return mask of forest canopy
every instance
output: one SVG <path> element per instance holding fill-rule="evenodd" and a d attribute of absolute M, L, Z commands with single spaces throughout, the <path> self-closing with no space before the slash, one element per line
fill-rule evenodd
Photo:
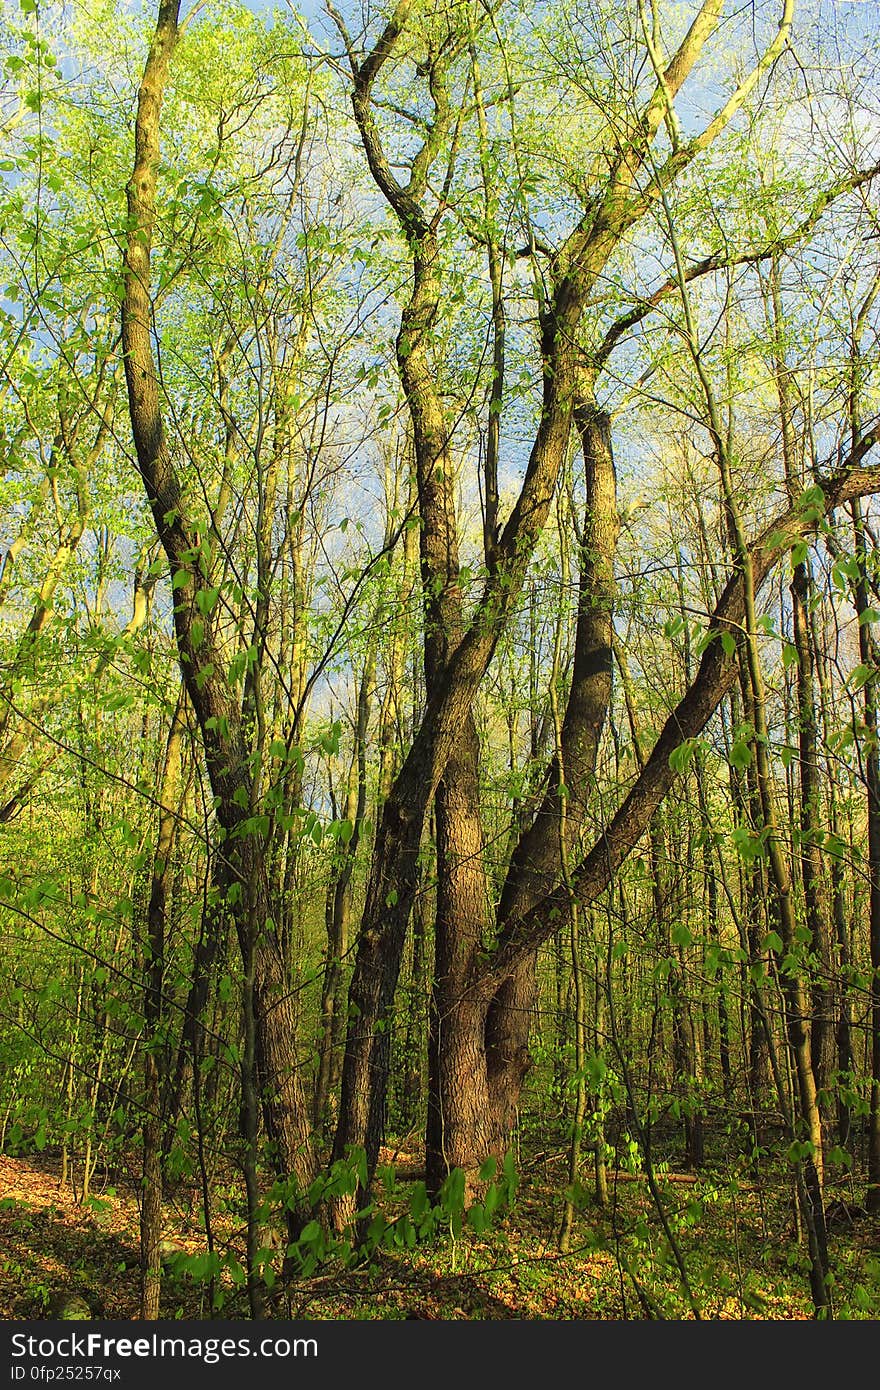
<path fill-rule="evenodd" d="M 880 136 L 873 3 L 443 0 L 297 6 L 21 0 L 4 4 L 0 142 L 0 1153 L 59 1161 L 60 1184 L 87 1205 L 100 1178 L 137 1192 L 141 1317 L 166 1311 L 168 1205 L 189 1190 L 209 1307 L 263 1317 L 318 1271 L 506 1220 L 525 1164 L 545 1156 L 559 1251 L 607 1221 L 618 1179 L 644 1184 L 655 1234 L 610 1241 L 641 1315 L 702 1316 L 715 1294 L 711 1259 L 688 1253 L 657 1174 L 779 1192 L 811 1314 L 856 1316 L 880 1306 L 877 1261 L 839 1293 L 843 1257 L 830 1238 L 834 1209 L 880 1216 L 880 754 L 878 750 L 878 344 Z M 387 1162 L 412 1151 L 416 1196 L 397 1212 Z"/>

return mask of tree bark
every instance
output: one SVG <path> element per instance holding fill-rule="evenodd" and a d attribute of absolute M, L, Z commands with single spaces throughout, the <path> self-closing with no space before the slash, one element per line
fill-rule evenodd
<path fill-rule="evenodd" d="M 878 749 L 877 675 L 871 674 L 864 684 L 864 718 L 866 733 L 863 757 L 867 810 L 869 897 L 869 943 L 871 970 L 870 1007 L 870 1053 L 871 1067 L 868 1133 L 868 1181 L 866 1205 L 870 1212 L 880 1212 L 880 753 Z M 870 625 L 865 616 L 868 606 L 867 588 L 865 583 L 866 541 L 860 506 L 854 501 L 852 511 L 856 557 L 859 564 L 859 577 L 854 584 L 854 602 L 859 621 L 859 649 L 861 663 L 871 667 L 876 654 L 871 638 Z"/>
<path fill-rule="evenodd" d="M 183 695 L 181 690 L 169 729 L 159 784 L 159 809 L 158 830 L 153 860 L 146 926 L 144 1017 L 145 1021 L 144 1066 L 145 1089 L 144 1096 L 142 1197 L 140 1215 L 141 1263 L 141 1319 L 155 1320 L 160 1317 L 163 1180 L 163 1138 L 167 1084 L 168 1039 L 165 1034 L 163 997 L 165 954 L 172 876 L 172 856 L 177 836 L 184 728 Z"/>

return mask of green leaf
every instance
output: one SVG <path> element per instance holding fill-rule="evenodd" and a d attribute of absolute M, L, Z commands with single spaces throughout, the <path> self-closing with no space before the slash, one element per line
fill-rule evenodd
<path fill-rule="evenodd" d="M 426 1186 L 424 1182 L 417 1182 L 410 1196 L 409 1211 L 413 1221 L 420 1221 L 427 1211 L 429 1205 Z"/>
<path fill-rule="evenodd" d="M 443 1184 L 440 1193 L 440 1203 L 445 1214 L 453 1216 L 462 1213 L 464 1208 L 465 1188 L 466 1183 L 464 1170 L 460 1168 L 454 1168 L 448 1175 Z"/>
<path fill-rule="evenodd" d="M 813 485 L 802 493 L 798 501 L 798 508 L 805 513 L 809 513 L 819 509 L 820 513 L 824 511 L 825 497 L 823 490 L 819 485 Z"/>
<path fill-rule="evenodd" d="M 865 686 L 877 673 L 876 668 L 872 665 L 860 663 L 854 667 L 847 677 L 846 684 L 847 688 L 853 691 L 857 691 Z"/>
<path fill-rule="evenodd" d="M 697 743 L 696 739 L 687 739 L 670 752 L 668 763 L 671 770 L 680 774 L 684 772 L 695 750 Z"/>
<path fill-rule="evenodd" d="M 198 607 L 203 616 L 208 616 L 217 602 L 220 590 L 216 587 L 209 587 L 197 591 L 195 598 Z"/>
<path fill-rule="evenodd" d="M 806 560 L 809 548 L 808 543 L 804 541 L 800 541 L 792 547 L 791 554 L 791 563 L 793 568 L 796 568 Z"/>
<path fill-rule="evenodd" d="M 824 835 L 823 846 L 824 850 L 833 858 L 837 860 L 841 860 L 846 856 L 848 847 L 845 841 L 834 833 L 829 831 Z"/>
<path fill-rule="evenodd" d="M 114 712 L 125 708 L 129 706 L 133 703 L 134 697 L 131 693 L 117 692 L 107 697 L 104 701 L 104 709 L 108 712 Z"/>
<path fill-rule="evenodd" d="M 469 1209 L 467 1215 L 467 1223 L 477 1234 L 481 1234 L 485 1231 L 488 1224 L 485 1208 L 479 1203 L 475 1203 Z"/>
<path fill-rule="evenodd" d="M 791 1164 L 796 1164 L 804 1160 L 813 1156 L 814 1150 L 813 1144 L 809 1141 L 795 1141 L 789 1145 L 786 1153 L 786 1157 Z"/>
<path fill-rule="evenodd" d="M 738 853 L 747 863 L 764 856 L 765 852 L 764 842 L 761 836 L 755 833 L 747 826 L 738 826 L 733 830 L 731 838 Z"/>
<path fill-rule="evenodd" d="M 738 740 L 733 743 L 730 752 L 730 763 L 737 769 L 742 770 L 750 766 L 753 758 L 753 752 L 749 744 L 742 740 Z"/>

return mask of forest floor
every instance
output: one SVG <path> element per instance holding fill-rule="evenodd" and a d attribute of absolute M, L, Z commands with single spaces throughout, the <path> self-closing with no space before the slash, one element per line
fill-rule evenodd
<path fill-rule="evenodd" d="M 610 1175 L 611 1201 L 604 1211 L 589 1207 L 577 1215 L 569 1254 L 559 1254 L 557 1238 L 564 1184 L 562 1154 L 526 1164 L 514 1207 L 480 1235 L 468 1228 L 415 1250 L 381 1252 L 364 1266 L 321 1272 L 287 1287 L 276 1284 L 272 1295 L 276 1317 L 314 1319 L 687 1319 L 695 1315 L 682 1285 L 673 1246 L 678 1247 L 699 1314 L 712 1319 L 805 1319 L 811 1316 L 807 1279 L 784 1185 L 680 1173 L 658 1177 L 663 1217 L 644 1181 Z M 21 1157 L 0 1156 L 0 1319 L 50 1318 L 53 1297 L 74 1292 L 85 1298 L 97 1318 L 131 1320 L 138 1316 L 139 1269 L 138 1213 L 135 1184 L 98 1187 L 85 1204 L 60 1185 L 60 1159 L 45 1153 Z M 880 1313 L 880 1223 L 838 1197 L 831 1232 L 838 1316 L 875 1319 Z M 163 1284 L 163 1318 L 211 1317 L 205 1284 L 169 1270 Z M 198 1194 L 181 1187 L 166 1210 L 166 1231 L 181 1249 L 197 1255 L 205 1240 L 197 1226 Z M 222 1319 L 248 1317 L 242 1292 L 230 1285 L 223 1293 Z M 231 1249 L 243 1244 L 242 1231 L 218 1218 L 214 1237 Z"/>

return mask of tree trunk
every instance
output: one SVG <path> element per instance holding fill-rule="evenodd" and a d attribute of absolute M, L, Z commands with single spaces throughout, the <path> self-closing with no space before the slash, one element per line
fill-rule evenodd
<path fill-rule="evenodd" d="M 295 1020 L 277 924 L 277 909 L 266 883 L 265 837 L 249 827 L 258 799 L 241 712 L 212 623 L 197 603 L 210 578 L 211 559 L 200 543 L 199 530 L 190 515 L 165 432 L 159 394 L 159 380 L 152 342 L 152 305 L 150 295 L 151 244 L 156 222 L 156 191 L 161 109 L 168 68 L 178 37 L 178 0 L 162 0 L 139 92 L 135 136 L 135 162 L 127 190 L 129 220 L 123 270 L 122 336 L 130 416 L 138 466 L 175 587 L 174 625 L 183 678 L 202 735 L 209 778 L 224 839 L 220 847 L 229 867 L 226 904 L 235 925 L 247 976 L 252 969 L 255 1063 L 259 1073 L 263 1114 L 281 1175 L 294 1175 L 301 1192 L 314 1176 L 308 1109 L 294 1054 Z"/>
<path fill-rule="evenodd" d="M 165 1035 L 163 997 L 165 953 L 172 872 L 172 856 L 177 836 L 184 728 L 183 695 L 181 690 L 169 728 L 159 786 L 159 819 L 147 912 L 144 1013 L 145 1017 L 144 1063 L 145 1085 L 144 1103 L 142 1196 L 140 1216 L 141 1260 L 141 1319 L 156 1320 L 160 1316 L 163 1179 L 162 1173 L 164 1113 L 167 1096 L 168 1039 Z"/>
<path fill-rule="evenodd" d="M 870 1009 L 870 1048 L 871 1070 L 868 1136 L 868 1183 L 866 1204 L 870 1212 L 880 1212 L 880 754 L 878 750 L 877 676 L 871 674 L 864 684 L 864 718 L 866 733 L 863 754 L 867 808 L 869 894 L 869 938 L 871 970 Z M 861 662 L 868 667 L 876 657 L 868 622 L 864 616 L 868 607 L 867 588 L 865 581 L 866 542 L 860 506 L 854 501 L 852 509 L 856 556 L 859 563 L 859 577 L 854 586 L 855 607 L 859 620 L 859 649 Z"/>
<path fill-rule="evenodd" d="M 313 1110 L 315 1124 L 319 1129 L 328 1126 L 328 1102 L 338 1079 L 339 1065 L 337 1052 L 340 1036 L 339 1010 L 343 959 L 347 951 L 351 913 L 351 882 L 366 809 L 367 793 L 366 745 L 375 673 L 375 640 L 370 640 L 358 689 L 354 753 L 349 774 L 343 820 L 350 826 L 349 838 L 337 847 L 337 858 L 328 887 L 326 918 L 328 941 L 320 1009 L 320 1030 Z"/>
<path fill-rule="evenodd" d="M 616 481 L 609 420 L 585 391 L 575 411 L 585 473 L 585 519 L 579 539 L 580 570 L 572 679 L 560 733 L 560 753 L 553 758 L 547 779 L 547 790 L 533 823 L 525 829 L 515 848 L 498 908 L 497 931 L 502 936 L 508 923 L 530 911 L 563 877 L 562 855 L 574 855 L 585 819 L 595 779 L 596 758 L 611 695 L 614 582 L 614 563 L 619 527 L 616 503 Z M 487 1060 L 494 1128 L 500 1136 L 509 1136 L 516 1116 L 522 1084 L 532 1063 L 528 1048 L 529 1027 L 536 996 L 536 952 L 527 952 L 493 996 L 487 1016 Z M 565 799 L 564 842 L 560 840 L 560 798 Z M 568 909 L 562 908 L 559 919 L 565 921 Z M 560 765 L 565 768 L 565 778 L 560 779 Z"/>

